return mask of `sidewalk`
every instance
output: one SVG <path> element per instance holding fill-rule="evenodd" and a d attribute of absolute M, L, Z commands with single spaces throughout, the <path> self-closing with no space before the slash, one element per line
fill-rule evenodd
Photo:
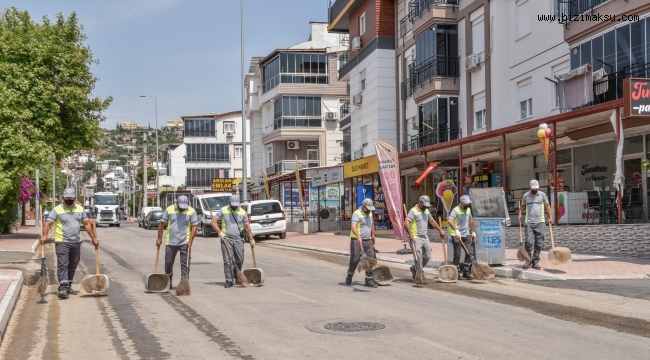
<path fill-rule="evenodd" d="M 542 252 L 540 263 L 541 270 L 530 269 L 522 270 L 523 263 L 518 261 L 516 257 L 517 249 L 506 249 L 506 264 L 494 268 L 497 276 L 505 278 L 536 280 L 596 279 L 641 279 L 650 278 L 650 259 L 625 258 L 572 254 L 572 262 L 562 265 L 554 265 L 549 262 L 547 252 Z M 297 233 L 287 233 L 286 239 L 261 240 L 261 243 L 273 245 L 345 255 L 349 255 L 350 237 L 342 236 L 327 234 L 313 234 L 305 235 Z M 413 264 L 413 255 L 400 255 L 395 252 L 403 248 L 405 243 L 399 240 L 377 237 L 376 242 L 376 248 L 379 252 L 377 258 L 381 261 L 405 264 Z M 432 243 L 432 259 L 427 267 L 438 267 L 444 263 L 441 243 Z"/>
<path fill-rule="evenodd" d="M 4 251 L 17 252 L 29 252 L 33 253 L 36 251 L 42 228 L 36 228 L 34 224 L 34 220 L 26 220 L 27 225 L 21 227 L 17 232 L 10 234 L 0 236 L 0 252 Z"/>
<path fill-rule="evenodd" d="M 1 342 L 10 318 L 23 284 L 23 275 L 21 271 L 8 269 L 0 269 L 0 342 Z"/>

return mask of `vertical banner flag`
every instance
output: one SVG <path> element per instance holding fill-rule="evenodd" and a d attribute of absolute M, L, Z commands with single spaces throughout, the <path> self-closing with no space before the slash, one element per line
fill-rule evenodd
<path fill-rule="evenodd" d="M 271 199 L 270 191 L 268 182 L 268 178 L 267 174 L 264 170 L 262 171 L 265 185 L 265 190 L 267 199 Z"/>
<path fill-rule="evenodd" d="M 304 206 L 303 198 L 303 194 L 302 183 L 300 179 L 299 166 L 297 155 L 295 157 L 295 165 L 296 171 L 295 169 L 296 175 L 296 180 L 298 188 L 300 207 L 300 209 L 304 211 L 303 205 Z"/>
<path fill-rule="evenodd" d="M 379 139 L 374 139 L 378 166 L 378 170 L 382 185 L 385 200 L 391 222 L 396 236 L 405 241 L 404 226 L 404 219 L 401 190 L 400 177 L 400 173 L 397 149 L 388 141 Z"/>

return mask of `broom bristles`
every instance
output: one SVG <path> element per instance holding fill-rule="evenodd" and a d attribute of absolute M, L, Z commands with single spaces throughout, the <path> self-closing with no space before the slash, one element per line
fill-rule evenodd
<path fill-rule="evenodd" d="M 416 274 L 414 281 L 414 284 L 419 286 L 428 284 L 427 283 L 427 281 L 426 276 L 423 271 L 417 271 Z"/>
<path fill-rule="evenodd" d="M 241 271 L 237 270 L 236 273 L 236 282 L 237 284 L 245 287 L 250 285 L 249 281 L 248 280 L 244 274 Z"/>
<path fill-rule="evenodd" d="M 48 285 L 49 287 L 49 281 L 47 275 L 41 275 L 39 278 L 38 282 L 36 283 L 36 287 L 38 294 L 43 295 L 47 290 Z"/>
<path fill-rule="evenodd" d="M 484 280 L 488 278 L 489 274 L 478 264 L 472 264 L 471 269 L 471 273 L 473 277 L 477 280 Z"/>
<path fill-rule="evenodd" d="M 189 279 L 188 277 L 184 277 L 179 283 L 176 289 L 176 295 L 179 296 L 187 296 L 191 295 L 191 290 L 190 286 Z"/>
<path fill-rule="evenodd" d="M 531 259 L 530 256 L 523 246 L 520 246 L 518 249 L 517 253 L 517 257 L 519 261 L 528 261 Z"/>
<path fill-rule="evenodd" d="M 363 257 L 359 262 L 357 269 L 358 272 L 367 271 L 372 271 L 373 268 L 377 266 L 377 260 L 373 258 L 369 257 Z"/>

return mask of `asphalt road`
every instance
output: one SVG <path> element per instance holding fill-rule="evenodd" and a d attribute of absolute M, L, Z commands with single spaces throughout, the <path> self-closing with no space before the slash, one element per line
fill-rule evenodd
<path fill-rule="evenodd" d="M 173 293 L 151 294 L 144 291 L 144 277 L 154 269 L 156 232 L 139 229 L 136 224 L 126 224 L 120 228 L 99 228 L 101 273 L 111 277 L 108 297 L 75 297 L 59 301 L 52 292 L 41 302 L 32 285 L 24 287 L 0 350 L 1 359 L 199 359 L 216 358 L 271 359 L 372 359 L 376 358 L 487 359 L 637 358 L 650 352 L 650 321 L 631 316 L 622 309 L 600 309 L 600 302 L 579 293 L 557 300 L 552 288 L 499 280 L 488 283 L 470 282 L 443 284 L 432 281 L 424 288 L 413 287 L 408 269 L 403 266 L 391 266 L 395 280 L 391 286 L 370 289 L 363 287 L 361 274 L 355 275 L 353 286 L 344 286 L 347 257 L 281 248 L 257 242 L 258 267 L 265 270 L 266 281 L 263 287 L 225 289 L 221 253 L 216 238 L 196 238 L 192 253 L 191 278 L 192 296 L 176 297 Z M 92 245 L 86 241 L 82 247 L 82 259 L 76 281 L 94 272 L 94 255 Z M 351 329 L 350 323 L 368 323 L 363 328 L 376 328 L 372 331 L 345 332 L 332 329 Z M 48 266 L 53 279 L 53 247 L 48 246 Z M 251 267 L 250 250 L 247 244 L 245 268 Z M 174 282 L 178 283 L 180 270 L 177 259 Z"/>

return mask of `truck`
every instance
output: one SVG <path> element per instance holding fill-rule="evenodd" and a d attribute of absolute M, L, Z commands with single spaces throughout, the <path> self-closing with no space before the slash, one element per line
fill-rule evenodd
<path fill-rule="evenodd" d="M 120 227 L 120 218 L 119 214 L 120 210 L 120 205 L 119 195 L 111 192 L 96 192 L 91 199 L 91 205 L 93 217 L 97 222 L 98 225 L 105 224 Z"/>

